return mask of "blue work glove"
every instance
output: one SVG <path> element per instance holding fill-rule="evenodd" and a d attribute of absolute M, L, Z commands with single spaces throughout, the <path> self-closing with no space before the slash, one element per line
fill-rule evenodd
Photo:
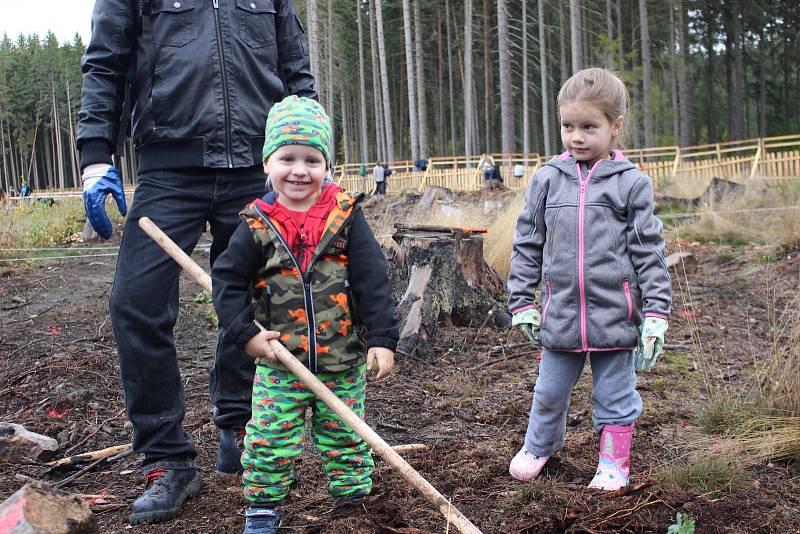
<path fill-rule="evenodd" d="M 538 343 L 540 342 L 540 331 L 541 317 L 539 311 L 534 308 L 530 308 L 512 315 L 512 326 L 519 326 L 521 329 L 531 341 Z"/>
<path fill-rule="evenodd" d="M 668 328 L 668 323 L 665 319 L 656 317 L 646 317 L 644 322 L 640 327 L 639 345 L 636 354 L 635 365 L 637 371 L 651 371 L 658 357 L 661 353 L 664 342 L 664 336 Z"/>
<path fill-rule="evenodd" d="M 101 238 L 108 239 L 113 234 L 113 226 L 105 212 L 105 201 L 108 194 L 112 195 L 122 216 L 127 214 L 127 206 L 122 181 L 115 167 L 108 164 L 94 164 L 88 166 L 84 171 L 82 176 L 84 205 L 87 217 L 91 225 Z"/>

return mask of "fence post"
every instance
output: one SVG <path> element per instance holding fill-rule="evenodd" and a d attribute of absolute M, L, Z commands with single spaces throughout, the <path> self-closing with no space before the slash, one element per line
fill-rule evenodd
<path fill-rule="evenodd" d="M 677 178 L 678 168 L 681 162 L 682 158 L 681 147 L 677 147 L 674 161 L 672 171 L 672 181 L 674 182 Z"/>
<path fill-rule="evenodd" d="M 757 150 L 752 164 L 751 171 L 749 178 L 751 182 L 754 178 L 759 166 L 761 158 L 763 157 L 763 153 L 764 147 L 763 142 L 763 138 L 759 138 Z"/>
<path fill-rule="evenodd" d="M 419 184 L 418 189 L 419 193 L 422 193 L 427 182 L 429 173 L 433 167 L 433 159 L 429 157 L 427 166 L 424 174 L 422 179 Z"/>

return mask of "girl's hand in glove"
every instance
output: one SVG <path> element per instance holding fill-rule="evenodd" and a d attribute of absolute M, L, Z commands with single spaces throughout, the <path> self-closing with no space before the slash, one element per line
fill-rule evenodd
<path fill-rule="evenodd" d="M 512 315 L 512 326 L 519 326 L 529 339 L 534 342 L 539 343 L 540 341 L 540 331 L 541 317 L 539 311 L 534 308 L 530 308 Z"/>
<path fill-rule="evenodd" d="M 640 331 L 639 346 L 636 352 L 636 358 L 635 362 L 637 371 L 650 371 L 653 367 L 662 350 L 664 342 L 664 336 L 668 328 L 668 323 L 665 319 L 657 317 L 646 317 L 644 322 L 640 327 Z"/>

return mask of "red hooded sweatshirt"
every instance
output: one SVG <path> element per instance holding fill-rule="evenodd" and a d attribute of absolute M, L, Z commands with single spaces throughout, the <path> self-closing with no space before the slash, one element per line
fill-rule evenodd
<path fill-rule="evenodd" d="M 303 272 L 305 272 L 324 231 L 328 216 L 336 204 L 336 195 L 344 190 L 332 182 L 323 187 L 314 204 L 306 211 L 298 211 L 287 208 L 275 197 L 268 195 L 266 203 L 263 199 L 255 201 L 264 213 L 279 224 L 279 228 L 291 251 L 300 264 Z M 268 203 L 270 197 L 275 199 L 273 203 Z"/>

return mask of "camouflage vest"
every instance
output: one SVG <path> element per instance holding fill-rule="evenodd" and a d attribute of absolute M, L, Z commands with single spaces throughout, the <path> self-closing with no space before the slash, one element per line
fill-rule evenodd
<path fill-rule="evenodd" d="M 313 372 L 342 372 L 365 362 L 366 346 L 358 332 L 357 315 L 353 307 L 347 268 L 349 259 L 346 253 L 349 231 L 358 198 L 345 193 L 338 193 L 334 207 L 328 216 L 322 236 L 305 273 L 301 275 L 300 262 L 294 257 L 281 233 L 279 224 L 270 218 L 253 202 L 241 214 L 248 224 L 256 242 L 264 249 L 265 264 L 261 267 L 253 284 L 253 301 L 256 320 L 269 329 L 281 332 L 280 341 L 293 355 Z M 282 363 L 269 361 L 267 366 L 284 370 Z"/>

